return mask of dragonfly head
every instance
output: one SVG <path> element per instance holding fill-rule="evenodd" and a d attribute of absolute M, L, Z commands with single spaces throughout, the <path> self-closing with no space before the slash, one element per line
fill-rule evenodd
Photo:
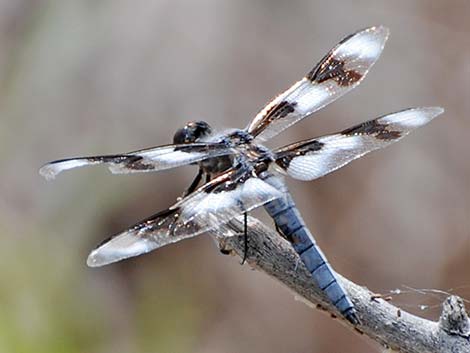
<path fill-rule="evenodd" d="M 184 127 L 177 130 L 173 138 L 173 144 L 182 144 L 193 143 L 200 139 L 200 138 L 205 137 L 211 134 L 212 130 L 209 124 L 203 121 L 193 121 L 187 123 Z"/>

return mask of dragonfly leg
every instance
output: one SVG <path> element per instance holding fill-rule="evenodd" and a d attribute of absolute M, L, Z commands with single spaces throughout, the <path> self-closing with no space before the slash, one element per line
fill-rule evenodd
<path fill-rule="evenodd" d="M 276 232 L 282 237 L 287 240 L 288 240 L 288 238 L 284 233 L 280 227 L 275 223 L 274 222 Z"/>
<path fill-rule="evenodd" d="M 247 221 L 247 212 L 244 212 L 244 235 L 243 233 L 244 239 L 244 255 L 241 264 L 243 265 L 245 262 L 247 258 L 248 252 L 248 239 L 247 232 L 248 228 Z"/>
<path fill-rule="evenodd" d="M 199 169 L 198 173 L 188 188 L 187 188 L 183 194 L 183 197 L 185 197 L 192 193 L 197 187 L 202 179 L 203 171 L 202 169 Z"/>

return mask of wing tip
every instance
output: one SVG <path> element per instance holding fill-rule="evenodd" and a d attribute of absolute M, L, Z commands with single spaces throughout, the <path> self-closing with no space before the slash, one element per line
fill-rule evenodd
<path fill-rule="evenodd" d="M 140 254 L 129 254 L 125 253 L 125 248 L 123 249 L 113 248 L 112 243 L 112 239 L 110 241 L 98 247 L 91 251 L 88 257 L 86 262 L 87 266 L 92 268 L 105 266 L 131 257 L 139 255 Z"/>
<path fill-rule="evenodd" d="M 100 250 L 100 248 L 99 248 L 92 250 L 89 255 L 86 262 L 87 266 L 92 268 L 101 267 L 117 261 L 122 260 L 123 259 L 111 259 L 103 254 Z"/>
<path fill-rule="evenodd" d="M 90 252 L 86 262 L 89 267 L 99 267 L 120 261 L 129 258 L 144 254 L 153 250 L 158 246 L 151 239 L 140 237 L 135 234 L 131 234 L 126 232 L 112 237 Z"/>
<path fill-rule="evenodd" d="M 434 106 L 432 107 L 417 107 L 405 109 L 382 117 L 382 121 L 393 124 L 399 124 L 406 128 L 410 130 L 420 127 L 428 123 L 436 117 L 443 113 L 444 109 L 438 106 Z"/>
<path fill-rule="evenodd" d="M 39 174 L 43 177 L 48 181 L 55 179 L 55 178 L 61 171 L 52 163 L 48 163 L 44 165 L 39 169 Z"/>
<path fill-rule="evenodd" d="M 77 158 L 71 159 L 59 160 L 48 163 L 43 166 L 39 169 L 39 174 L 43 176 L 47 180 L 51 180 L 55 178 L 59 174 L 63 171 L 84 166 L 94 164 L 94 163 L 90 161 L 86 158 Z"/>
<path fill-rule="evenodd" d="M 445 109 L 442 107 L 438 106 L 434 106 L 432 107 L 423 107 L 422 109 L 426 110 L 435 117 L 445 112 Z"/>
<path fill-rule="evenodd" d="M 96 250 L 91 251 L 86 261 L 87 266 L 90 267 L 94 268 L 95 267 L 99 267 L 105 265 L 105 263 L 102 263 L 99 258 L 99 255 Z"/>
<path fill-rule="evenodd" d="M 382 39 L 384 41 L 386 41 L 388 38 L 390 34 L 390 29 L 387 27 L 382 25 L 378 25 L 376 26 L 372 26 L 367 28 L 362 31 L 366 32 L 370 32 L 374 33 L 375 36 Z"/>
<path fill-rule="evenodd" d="M 382 25 L 378 25 L 376 26 L 372 26 L 362 29 L 355 33 L 352 37 L 361 36 L 365 36 L 369 37 L 370 40 L 380 43 L 380 47 L 382 50 L 384 46 L 389 37 L 390 33 L 390 29 L 387 27 Z"/>
<path fill-rule="evenodd" d="M 409 111 L 416 112 L 422 115 L 422 117 L 423 125 L 428 122 L 432 120 L 436 117 L 440 115 L 445 111 L 443 107 L 437 106 L 433 106 L 429 107 L 421 107 L 413 108 L 409 109 Z"/>
<path fill-rule="evenodd" d="M 340 58 L 349 58 L 350 61 L 359 60 L 359 62 L 354 67 L 360 71 L 362 78 L 363 78 L 367 72 L 378 59 L 380 56 L 391 31 L 387 27 L 380 25 L 376 26 L 372 26 L 358 31 L 344 38 L 334 50 L 334 54 L 339 55 Z"/>

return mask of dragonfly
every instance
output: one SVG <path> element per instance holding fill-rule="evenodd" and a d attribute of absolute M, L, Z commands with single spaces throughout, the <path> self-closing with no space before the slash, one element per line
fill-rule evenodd
<path fill-rule="evenodd" d="M 306 225 L 285 183 L 285 176 L 306 182 L 319 178 L 370 152 L 394 143 L 443 112 L 441 107 L 422 107 L 403 110 L 364 122 L 336 133 L 296 142 L 277 149 L 266 148 L 264 143 L 284 130 L 334 101 L 359 85 L 381 54 L 389 33 L 386 27 L 376 26 L 361 30 L 344 38 L 323 57 L 306 76 L 275 98 L 258 113 L 246 128 L 216 131 L 205 121 L 191 121 L 175 132 L 173 143 L 127 153 L 62 159 L 45 164 L 39 171 L 46 179 L 52 179 L 62 171 L 84 166 L 104 164 L 114 173 L 154 172 L 186 165 L 198 166 L 198 172 L 193 182 L 173 205 L 113 236 L 93 250 L 86 263 L 94 268 L 146 253 L 166 245 L 209 232 L 219 232 L 232 220 L 262 206 L 273 220 L 278 233 L 289 242 L 311 275 L 313 283 L 322 290 L 341 315 L 354 324 L 361 322 L 352 300 L 338 280 L 337 275 Z"/>

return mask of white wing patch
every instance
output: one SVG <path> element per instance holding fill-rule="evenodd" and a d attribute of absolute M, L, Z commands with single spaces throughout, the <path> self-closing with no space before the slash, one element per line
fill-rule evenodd
<path fill-rule="evenodd" d="M 344 137 L 331 136 L 318 139 L 325 144 L 325 147 L 319 153 L 309 153 L 305 155 L 293 158 L 287 169 L 287 173 L 292 177 L 299 180 L 307 181 L 316 179 L 333 171 L 343 166 L 354 159 L 361 157 L 364 153 L 360 154 L 359 151 L 363 143 L 359 136 Z"/>
<path fill-rule="evenodd" d="M 359 32 L 346 41 L 341 45 L 336 48 L 333 52 L 338 58 L 346 60 L 351 59 L 351 61 L 358 57 L 364 60 L 375 60 L 380 54 L 383 49 L 384 40 L 388 37 L 389 31 L 387 28 L 381 26 L 377 27 L 372 27 Z"/>
<path fill-rule="evenodd" d="M 324 86 L 320 87 L 312 84 L 308 79 L 304 78 L 300 82 L 298 89 L 294 90 L 289 97 L 288 101 L 297 103 L 296 108 L 299 114 L 309 114 L 318 102 L 327 102 L 330 96 L 329 91 Z"/>
<path fill-rule="evenodd" d="M 424 125 L 438 115 L 442 114 L 444 111 L 444 109 L 440 107 L 423 107 L 421 108 L 415 108 L 402 111 L 395 113 L 379 118 L 379 122 L 393 126 L 411 129 L 417 128 Z"/>

